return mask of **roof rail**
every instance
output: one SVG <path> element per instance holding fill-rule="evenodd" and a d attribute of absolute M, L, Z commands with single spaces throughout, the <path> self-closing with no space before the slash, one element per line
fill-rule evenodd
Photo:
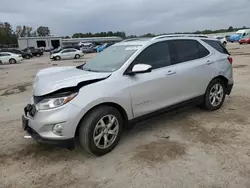
<path fill-rule="evenodd" d="M 130 39 L 126 39 L 120 42 L 125 42 L 132 41 L 139 40 L 139 38 L 128 38 Z"/>
<path fill-rule="evenodd" d="M 151 39 L 152 40 L 156 40 L 164 38 L 173 37 L 197 37 L 208 38 L 208 36 L 206 35 L 192 34 L 169 34 L 165 35 L 160 35 Z"/>

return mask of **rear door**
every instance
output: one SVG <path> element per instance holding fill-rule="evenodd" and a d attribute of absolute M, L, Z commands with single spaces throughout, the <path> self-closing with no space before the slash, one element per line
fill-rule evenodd
<path fill-rule="evenodd" d="M 67 49 L 63 50 L 62 50 L 60 55 L 62 59 L 66 59 L 70 58 L 70 51 Z"/>
<path fill-rule="evenodd" d="M 202 45 L 196 40 L 188 39 L 181 39 L 177 40 L 171 40 L 170 45 L 171 46 L 172 64 L 168 71 L 175 73 L 175 79 L 173 83 L 176 87 L 175 92 L 176 90 L 176 101 L 181 102 L 200 96 L 204 94 L 209 83 L 212 79 L 213 75 L 213 70 L 208 66 L 211 62 L 211 53 Z"/>
<path fill-rule="evenodd" d="M 74 58 L 76 54 L 77 50 L 75 49 L 70 49 L 69 52 L 69 58 Z M 79 53 L 79 55 L 80 55 L 80 54 Z"/>

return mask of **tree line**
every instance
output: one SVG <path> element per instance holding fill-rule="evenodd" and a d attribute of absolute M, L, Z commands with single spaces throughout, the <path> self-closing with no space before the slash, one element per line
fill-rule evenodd
<path fill-rule="evenodd" d="M 221 33 L 232 32 L 237 31 L 241 29 L 247 29 L 246 25 L 240 28 L 235 28 L 232 26 L 231 26 L 227 29 L 210 30 L 206 30 L 200 31 L 198 30 L 194 32 L 184 32 L 166 33 L 159 34 L 149 33 L 145 34 L 137 36 L 138 35 L 126 35 L 126 33 L 122 31 L 121 33 L 120 31 L 114 32 L 110 31 L 106 32 L 94 33 L 77 33 L 73 34 L 72 38 L 77 38 L 94 37 L 104 37 L 115 36 L 123 38 L 123 39 L 128 38 L 146 37 L 153 37 L 164 34 L 212 34 Z M 64 38 L 70 38 L 68 36 Z"/>
<path fill-rule="evenodd" d="M 17 39 L 20 37 L 35 37 L 40 36 L 38 37 L 44 36 L 48 36 L 50 35 L 50 31 L 48 27 L 44 26 L 39 26 L 37 29 L 33 30 L 33 28 L 28 26 L 22 25 L 24 26 L 18 25 L 14 30 L 11 24 L 7 22 L 0 22 L 0 44 L 3 45 L 8 45 L 17 44 Z"/>
<path fill-rule="evenodd" d="M 29 26 L 23 25 L 24 26 L 18 25 L 14 30 L 11 24 L 7 22 L 0 22 L 0 44 L 3 45 L 17 44 L 17 38 L 22 37 L 37 37 L 50 36 L 50 31 L 49 27 L 43 26 L 39 26 L 37 29 L 33 30 L 33 28 Z M 157 34 L 149 33 L 142 35 L 139 36 L 135 35 L 128 35 L 123 31 L 117 31 L 115 32 L 111 31 L 107 31 L 109 32 L 105 32 L 91 33 L 92 32 L 84 33 L 76 33 L 72 35 L 72 38 L 76 38 L 97 37 L 108 37 L 115 36 L 120 37 L 124 39 L 128 38 L 145 37 L 153 37 L 157 36 Z M 197 30 L 196 32 L 186 32 L 184 33 L 191 34 L 214 34 L 219 33 L 232 32 L 236 31 L 240 29 L 247 29 L 247 27 L 246 26 L 239 28 L 235 28 L 231 25 L 230 27 L 226 29 L 210 30 L 207 29 L 202 31 Z M 162 33 L 165 34 L 185 34 L 183 33 L 177 32 L 175 33 Z M 62 38 L 71 38 L 68 36 L 66 36 Z"/>

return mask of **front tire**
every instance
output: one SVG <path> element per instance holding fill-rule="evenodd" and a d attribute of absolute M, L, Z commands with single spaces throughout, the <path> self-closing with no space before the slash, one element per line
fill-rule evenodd
<path fill-rule="evenodd" d="M 79 59 L 80 57 L 79 53 L 78 55 L 77 53 L 75 56 L 75 59 Z"/>
<path fill-rule="evenodd" d="M 203 105 L 206 110 L 213 111 L 218 109 L 223 105 L 225 98 L 226 92 L 225 88 L 225 84 L 223 80 L 219 79 L 213 79 L 208 86 L 205 94 L 205 98 L 204 103 Z"/>
<path fill-rule="evenodd" d="M 62 58 L 60 56 L 56 56 L 55 59 L 56 60 L 60 60 Z"/>
<path fill-rule="evenodd" d="M 100 156 L 108 153 L 114 149 L 118 143 L 120 139 L 123 128 L 123 118 L 118 110 L 110 106 L 101 106 L 94 109 L 85 116 L 80 125 L 79 134 L 79 138 L 81 146 L 88 152 L 95 155 Z"/>
<path fill-rule="evenodd" d="M 11 64 L 16 64 L 16 60 L 12 58 L 9 60 L 10 65 Z"/>

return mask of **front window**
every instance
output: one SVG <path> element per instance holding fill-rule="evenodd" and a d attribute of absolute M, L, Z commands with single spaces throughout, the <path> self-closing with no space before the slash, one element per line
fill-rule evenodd
<path fill-rule="evenodd" d="M 118 70 L 134 53 L 142 46 L 128 45 L 121 45 L 119 46 L 111 46 L 102 52 L 97 55 L 83 66 L 82 69 L 87 71 L 100 72 L 112 72 Z"/>

